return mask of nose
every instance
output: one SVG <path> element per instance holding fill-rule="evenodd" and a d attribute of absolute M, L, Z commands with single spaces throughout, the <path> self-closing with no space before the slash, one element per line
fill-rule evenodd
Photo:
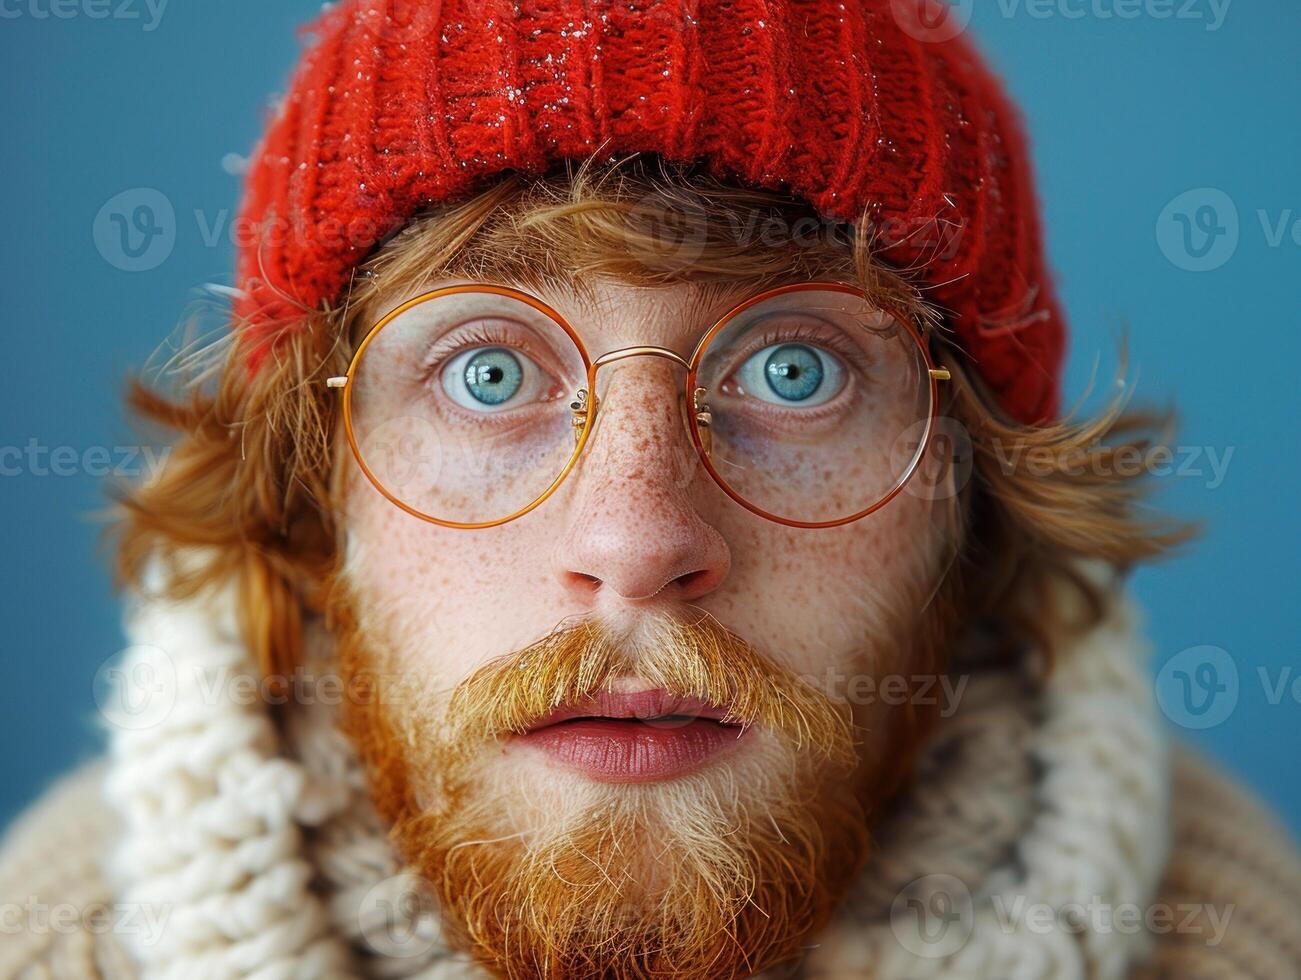
<path fill-rule="evenodd" d="M 557 549 L 557 571 L 568 591 L 586 604 L 632 602 L 652 599 L 692 602 L 717 589 L 730 569 L 730 553 L 722 534 L 701 516 L 694 502 L 708 492 L 708 483 L 688 442 L 679 406 L 680 381 L 671 362 L 647 357 L 610 366 L 598 410 L 598 423 L 571 479 L 576 489 L 570 512 L 571 518 Z"/>

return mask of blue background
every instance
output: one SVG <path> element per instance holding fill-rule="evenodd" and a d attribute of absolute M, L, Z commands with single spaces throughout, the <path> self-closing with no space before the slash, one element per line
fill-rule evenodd
<path fill-rule="evenodd" d="M 1103 17 L 1116 0 L 1060 0 L 1045 19 L 1015 0 L 979 0 L 972 29 L 1024 107 L 1034 142 L 1052 258 L 1074 331 L 1067 391 L 1082 392 L 1099 357 L 1104 378 L 1115 365 L 1116 339 L 1127 324 L 1142 397 L 1159 403 L 1174 397 L 1183 414 L 1180 444 L 1233 453 L 1222 485 L 1211 488 L 1209 475 L 1166 478 L 1162 500 L 1181 514 L 1205 517 L 1208 534 L 1184 556 L 1136 576 L 1156 649 L 1156 665 L 1189 666 L 1190 648 L 1219 647 L 1238 676 L 1237 707 L 1204 731 L 1170 727 L 1236 771 L 1301 829 L 1301 789 L 1295 776 L 1301 710 L 1294 696 L 1270 698 L 1275 683 L 1301 675 L 1298 581 L 1297 328 L 1301 248 L 1290 234 L 1274 245 L 1260 222 L 1301 221 L 1301 136 L 1297 110 L 1301 16 L 1296 0 L 1235 0 L 1218 31 L 1203 20 Z M 119 406 L 123 377 L 149 357 L 205 281 L 229 282 L 232 250 L 228 233 L 209 245 L 203 230 L 230 219 L 239 183 L 221 165 L 227 153 L 247 153 L 296 53 L 295 26 L 316 12 L 317 3 L 255 0 L 169 4 L 153 30 L 143 0 L 134 1 L 140 19 L 93 19 L 91 0 L 66 19 L 47 16 L 50 0 L 2 0 L 0 67 L 6 94 L 0 156 L 6 334 L 0 446 L 113 446 L 134 441 Z M 98 478 L 37 474 L 0 475 L 5 547 L 0 553 L 4 608 L 4 682 L 0 689 L 0 823 L 59 771 L 98 750 L 93 674 L 121 645 L 118 617 L 93 514 L 104 502 Z M 134 188 L 157 188 L 175 205 L 175 248 L 157 269 L 128 273 L 106 261 L 93 236 L 96 216 L 111 197 Z M 1199 187 L 1219 190 L 1239 213 L 1237 251 L 1221 236 L 1211 272 L 1181 268 L 1179 226 L 1157 219 L 1174 198 Z M 1196 218 L 1200 204 L 1220 202 L 1211 227 L 1229 227 L 1224 197 L 1202 194 L 1181 210 Z M 1181 715 L 1176 688 L 1162 687 L 1162 702 L 1174 722 L 1203 723 L 1207 716 Z M 1209 15 L 1209 0 L 1191 8 Z"/>

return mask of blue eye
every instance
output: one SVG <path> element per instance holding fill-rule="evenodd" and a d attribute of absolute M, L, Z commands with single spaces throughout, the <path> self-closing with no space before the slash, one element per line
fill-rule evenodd
<path fill-rule="evenodd" d="M 488 412 L 510 408 L 523 403 L 541 387 L 543 379 L 540 370 L 528 357 L 519 352 L 502 347 L 479 347 L 462 352 L 452 359 L 442 371 L 442 386 L 447 395 L 459 406 L 473 411 Z"/>
<path fill-rule="evenodd" d="M 508 351 L 500 348 L 476 351 L 465 365 L 463 372 L 465 387 L 472 396 L 481 403 L 491 406 L 499 405 L 508 400 L 519 390 L 523 375 L 523 371 L 516 357 Z"/>
<path fill-rule="evenodd" d="M 767 347 L 750 356 L 739 370 L 739 380 L 744 393 L 771 403 L 810 407 L 829 401 L 841 388 L 843 370 L 837 359 L 826 352 L 804 344 L 787 343 Z"/>

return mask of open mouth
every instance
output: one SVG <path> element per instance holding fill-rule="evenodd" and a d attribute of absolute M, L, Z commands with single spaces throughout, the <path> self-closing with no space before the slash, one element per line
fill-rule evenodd
<path fill-rule="evenodd" d="M 540 751 L 559 764 L 597 780 L 608 782 L 645 782 L 672 779 L 695 770 L 743 740 L 747 731 L 741 724 L 727 720 L 727 710 L 697 700 L 679 698 L 659 689 L 629 693 L 603 692 L 588 702 L 560 706 L 514 739 Z"/>

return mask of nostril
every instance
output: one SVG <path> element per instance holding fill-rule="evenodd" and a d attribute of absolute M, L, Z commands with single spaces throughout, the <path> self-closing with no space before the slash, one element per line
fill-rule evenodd
<path fill-rule="evenodd" d="M 682 595 L 692 597 L 712 591 L 715 581 L 718 577 L 714 570 L 707 568 L 702 568 L 682 575 L 673 580 L 671 584 Z"/>
<path fill-rule="evenodd" d="M 563 572 L 561 578 L 566 587 L 575 597 L 592 600 L 608 586 L 624 599 L 635 600 L 651 599 L 660 596 L 671 596 L 678 599 L 692 600 L 713 590 L 721 580 L 724 573 L 720 569 L 705 567 L 665 580 L 654 581 L 650 579 L 622 582 L 617 579 L 607 580 L 595 575 L 571 570 Z"/>
<path fill-rule="evenodd" d="M 594 596 L 600 589 L 602 582 L 598 577 L 585 573 L 573 571 L 564 572 L 565 584 L 573 591 L 585 596 Z"/>

